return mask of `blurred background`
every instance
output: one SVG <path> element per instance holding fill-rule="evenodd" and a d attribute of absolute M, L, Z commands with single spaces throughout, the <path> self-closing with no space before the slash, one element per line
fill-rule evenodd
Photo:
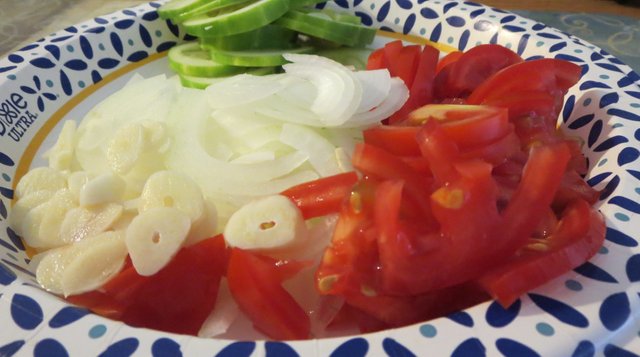
<path fill-rule="evenodd" d="M 568 33 L 575 35 L 604 49 L 628 64 L 637 71 L 640 71 L 640 0 L 473 0 L 490 6 L 512 11 L 520 15 L 539 21 Z M 99 15 L 104 15 L 117 10 L 146 2 L 137 0 L 0 0 L 0 57 L 10 52 L 55 31 Z"/>

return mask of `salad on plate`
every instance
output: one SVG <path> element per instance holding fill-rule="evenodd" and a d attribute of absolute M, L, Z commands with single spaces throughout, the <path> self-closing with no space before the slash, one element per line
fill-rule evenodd
<path fill-rule="evenodd" d="M 134 326 L 205 337 L 218 337 L 243 318 L 270 339 L 291 340 L 325 337 L 333 329 L 355 322 L 360 331 L 368 332 L 426 321 L 494 298 L 506 309 L 523 294 L 583 264 L 601 248 L 605 232 L 603 217 L 592 207 L 600 195 L 583 180 L 587 166 L 578 140 L 564 134 L 556 125 L 567 92 L 581 77 L 581 67 L 560 59 L 543 58 L 526 61 L 508 48 L 491 44 L 445 53 L 432 46 L 392 41 L 373 49 L 376 31 L 361 24 L 358 16 L 313 8 L 314 0 L 172 0 L 157 11 L 197 38 L 169 49 L 167 57 L 175 76 L 134 77 L 121 89 L 96 106 L 80 122 L 66 121 L 56 143 L 45 154 L 49 166 L 33 168 L 18 181 L 9 225 L 30 247 L 38 283 L 45 289 L 98 314 Z"/>

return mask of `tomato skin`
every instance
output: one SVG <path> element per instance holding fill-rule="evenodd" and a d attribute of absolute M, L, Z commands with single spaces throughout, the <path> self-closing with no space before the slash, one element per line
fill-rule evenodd
<path fill-rule="evenodd" d="M 363 130 L 363 136 L 365 143 L 376 146 L 385 150 L 392 154 L 402 156 L 416 156 L 420 155 L 420 149 L 416 141 L 416 136 L 418 131 L 418 127 L 412 126 L 380 125 Z"/>
<path fill-rule="evenodd" d="M 366 70 L 373 70 L 380 69 L 384 68 L 384 47 L 375 50 L 369 55 L 368 60 L 366 66 Z"/>
<path fill-rule="evenodd" d="M 551 205 L 561 183 L 562 176 L 558 174 L 564 172 L 570 157 L 569 149 L 563 142 L 558 144 L 534 146 L 531 150 L 518 187 L 511 198 L 503 213 L 504 221 L 500 230 L 505 238 L 505 244 L 494 249 L 502 256 L 508 256 L 526 244 L 526 240 L 533 234 L 537 225 L 543 218 L 547 208 Z M 544 176 L 539 173 L 551 173 Z"/>
<path fill-rule="evenodd" d="M 188 247 L 182 248 L 170 262 L 157 273 L 151 276 L 140 276 L 132 266 L 128 266 L 99 290 L 69 298 L 70 302 L 79 304 L 105 316 L 115 318 L 133 326 L 149 328 L 169 332 L 196 335 L 215 305 L 220 280 L 223 275 L 226 264 L 226 248 L 222 236 L 215 236 Z"/>
<path fill-rule="evenodd" d="M 408 114 L 414 109 L 431 102 L 433 97 L 433 84 L 436 73 L 436 68 L 439 54 L 438 50 L 430 46 L 426 45 L 416 57 L 417 64 L 413 74 L 406 74 L 412 77 L 411 81 L 406 83 L 410 91 L 410 96 L 401 109 L 392 115 L 389 119 L 389 123 L 391 124 L 405 120 Z"/>
<path fill-rule="evenodd" d="M 460 51 L 452 51 L 439 60 L 436 69 L 436 73 L 440 72 L 443 68 L 450 64 L 455 62 L 460 59 L 464 52 Z"/>
<path fill-rule="evenodd" d="M 486 44 L 474 47 L 464 53 L 456 60 L 444 67 L 438 74 L 435 82 L 439 84 L 436 88 L 435 93 L 436 98 L 441 100 L 447 98 L 465 98 L 489 77 L 500 70 L 516 63 L 522 62 L 522 58 L 512 51 L 500 45 Z"/>
<path fill-rule="evenodd" d="M 520 296 L 530 290 L 575 268 L 590 258 L 598 251 L 604 240 L 605 232 L 605 226 L 602 217 L 592 209 L 588 202 L 580 199 L 572 202 L 563 213 L 555 231 L 547 238 L 537 240 L 524 248 L 520 254 L 503 264 L 485 273 L 478 281 L 503 307 L 508 308 Z"/>
<path fill-rule="evenodd" d="M 338 212 L 343 200 L 351 190 L 352 186 L 358 181 L 358 176 L 354 171 L 322 178 L 301 184 L 290 188 L 282 192 L 281 194 L 290 198 L 300 209 L 304 218 L 307 219 L 323 216 Z"/>
<path fill-rule="evenodd" d="M 574 64 L 563 60 L 545 58 L 517 63 L 501 70 L 490 77 L 476 88 L 474 90 L 467 99 L 469 104 L 482 104 L 488 102 L 517 93 L 542 92 L 551 94 L 552 96 L 562 98 L 569 88 L 575 84 L 580 78 L 581 74 L 581 70 L 580 66 Z"/>
<path fill-rule="evenodd" d="M 251 319 L 255 328 L 273 339 L 280 340 L 293 340 L 310 338 L 310 321 L 307 314 L 286 290 L 282 286 L 283 280 L 299 268 L 295 267 L 284 273 L 279 272 L 278 264 L 286 266 L 286 262 L 279 262 L 274 259 L 259 255 L 237 248 L 231 248 L 227 278 L 230 291 L 241 310 Z"/>

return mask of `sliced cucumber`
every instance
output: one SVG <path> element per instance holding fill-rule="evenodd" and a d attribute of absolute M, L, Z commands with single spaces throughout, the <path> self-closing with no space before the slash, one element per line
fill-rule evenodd
<path fill-rule="evenodd" d="M 232 75 L 244 72 L 244 68 L 235 67 L 219 63 L 210 58 L 209 52 L 202 50 L 197 42 L 190 42 L 173 47 L 169 51 L 168 56 L 169 64 L 172 69 L 180 74 L 204 77 L 215 77 Z"/>
<path fill-rule="evenodd" d="M 280 49 L 290 48 L 294 46 L 297 35 L 295 31 L 276 25 L 270 24 L 255 30 L 228 36 L 218 37 L 200 37 L 200 44 L 203 49 L 209 49 L 211 48 L 228 51 L 249 50 Z"/>
<path fill-rule="evenodd" d="M 210 55 L 213 60 L 219 63 L 232 66 L 253 67 L 264 67 L 279 66 L 288 62 L 281 56 L 286 53 L 308 53 L 314 51 L 313 47 L 307 46 L 289 49 L 275 49 L 260 51 L 227 51 L 215 49 L 210 49 Z"/>
<path fill-rule="evenodd" d="M 172 17 L 171 20 L 177 23 L 181 23 L 191 18 L 193 18 L 203 14 L 214 14 L 212 13 L 221 14 L 227 12 L 231 10 L 235 10 L 245 5 L 252 0 L 215 0 L 204 4 L 203 5 L 177 14 Z"/>
<path fill-rule="evenodd" d="M 375 36 L 376 30 L 365 26 L 342 22 L 327 18 L 327 14 L 319 15 L 295 10 L 291 10 L 275 22 L 282 26 L 304 34 L 310 36 L 330 41 L 344 45 L 358 47 L 363 47 L 371 43 Z"/>
<path fill-rule="evenodd" d="M 203 89 L 216 82 L 221 80 L 226 77 L 204 77 L 194 76 L 179 74 L 180 79 L 183 86 L 193 88 L 199 89 Z M 259 68 L 245 68 L 245 73 L 258 76 L 272 74 L 277 72 L 278 68 L 276 67 L 263 67 Z"/>
<path fill-rule="evenodd" d="M 164 4 L 158 8 L 158 14 L 164 19 L 174 18 L 180 14 L 184 13 L 207 4 L 219 2 L 219 0 L 173 0 Z"/>
<path fill-rule="evenodd" d="M 186 87 L 200 89 L 204 89 L 210 85 L 214 83 L 223 79 L 225 77 L 202 77 L 179 74 L 179 77 L 182 85 Z"/>
<path fill-rule="evenodd" d="M 305 7 L 309 6 L 313 6 L 320 3 L 326 2 L 328 0 L 290 0 L 290 8 L 292 9 L 296 9 Z"/>
<path fill-rule="evenodd" d="M 203 15 L 188 19 L 183 24 L 186 32 L 192 35 L 205 37 L 222 36 L 226 36 L 254 30 L 273 22 L 287 12 L 289 8 L 289 0 L 259 0 L 235 10 L 211 16 L 207 15 Z"/>

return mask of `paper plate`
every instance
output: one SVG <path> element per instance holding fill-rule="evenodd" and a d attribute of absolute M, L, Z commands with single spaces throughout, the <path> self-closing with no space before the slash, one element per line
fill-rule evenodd
<path fill-rule="evenodd" d="M 567 96 L 560 122 L 568 131 L 583 138 L 590 169 L 587 182 L 603 191 L 598 205 L 608 225 L 605 245 L 590 262 L 530 293 L 506 310 L 493 301 L 435 320 L 377 333 L 306 341 L 282 342 L 255 340 L 252 334 L 241 340 L 203 339 L 134 328 L 89 313 L 37 288 L 22 241 L 7 225 L 15 181 L 37 162 L 44 148 L 50 145 L 63 119 L 80 119 L 92 104 L 121 87 L 135 70 L 145 75 L 169 73 L 165 60 L 166 50 L 188 37 L 179 28 L 159 18 L 156 11 L 161 3 L 153 2 L 100 17 L 63 29 L 0 60 L 0 355 L 70 356 L 85 355 L 124 356 L 132 355 L 303 356 L 410 356 L 414 355 L 493 356 L 618 356 L 640 350 L 640 217 L 640 77 L 618 59 L 581 40 L 517 15 L 471 2 L 437 1 L 410 1 L 336 0 L 334 6 L 357 14 L 366 25 L 411 36 L 405 38 L 419 42 L 425 39 L 464 50 L 482 43 L 497 43 L 511 48 L 525 58 L 551 57 L 564 59 L 582 65 L 584 76 Z"/>

